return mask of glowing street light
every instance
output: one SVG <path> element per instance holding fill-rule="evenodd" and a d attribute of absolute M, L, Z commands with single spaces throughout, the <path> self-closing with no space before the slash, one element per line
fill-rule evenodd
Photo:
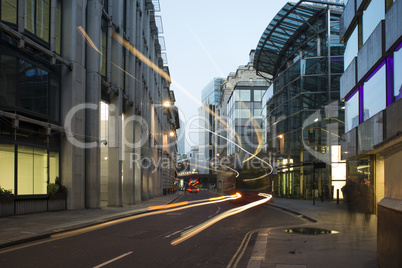
<path fill-rule="evenodd" d="M 170 131 L 169 134 L 170 137 L 174 137 L 175 136 L 175 132 L 174 131 Z"/>
<path fill-rule="evenodd" d="M 163 107 L 168 108 L 171 106 L 171 102 L 170 101 L 166 101 L 164 102 L 163 103 Z"/>

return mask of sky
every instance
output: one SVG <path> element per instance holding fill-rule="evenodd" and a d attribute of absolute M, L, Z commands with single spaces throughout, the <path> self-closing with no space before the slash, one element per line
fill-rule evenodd
<path fill-rule="evenodd" d="M 161 12 L 168 64 L 169 69 L 172 80 L 171 89 L 175 91 L 176 105 L 181 112 L 180 117 L 186 121 L 198 114 L 198 109 L 201 105 L 201 90 L 215 77 L 221 77 L 226 78 L 230 72 L 235 72 L 238 66 L 248 64 L 250 50 L 255 49 L 262 34 L 273 18 L 288 1 L 278 0 L 160 0 Z M 190 150 L 187 144 L 186 151 Z"/>

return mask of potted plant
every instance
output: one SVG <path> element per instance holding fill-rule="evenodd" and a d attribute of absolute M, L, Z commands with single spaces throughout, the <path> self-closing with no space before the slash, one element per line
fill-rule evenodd
<path fill-rule="evenodd" d="M 67 189 L 64 185 L 61 184 L 61 181 L 59 177 L 56 177 L 55 183 L 49 183 L 48 186 L 48 197 L 49 195 L 48 202 L 48 209 L 49 211 L 62 210 L 66 209 L 66 205 Z"/>
<path fill-rule="evenodd" d="M 13 196 L 12 190 L 10 190 L 3 188 L 0 185 L 0 216 L 7 216 L 14 215 L 14 194 Z"/>

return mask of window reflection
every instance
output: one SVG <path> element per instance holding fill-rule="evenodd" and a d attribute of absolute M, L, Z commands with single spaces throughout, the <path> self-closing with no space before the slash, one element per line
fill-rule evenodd
<path fill-rule="evenodd" d="M 354 31 L 353 31 L 348 40 L 345 47 L 344 58 L 344 71 L 348 67 L 354 58 L 355 57 L 357 56 L 358 50 L 358 27 L 355 27 Z"/>
<path fill-rule="evenodd" d="M 395 101 L 401 98 L 402 98 L 402 76 L 400 75 L 402 72 L 402 49 L 400 49 L 394 53 L 394 93 Z"/>
<path fill-rule="evenodd" d="M 34 66 L 30 63 L 21 59 L 19 62 L 19 106 L 24 109 L 37 113 L 44 115 L 48 115 L 48 72 Z"/>
<path fill-rule="evenodd" d="M 382 110 L 386 108 L 386 69 L 384 64 L 369 80 L 364 83 L 363 101 L 364 113 L 363 120 L 366 120 L 376 114 Z"/>
<path fill-rule="evenodd" d="M 385 19 L 385 0 L 371 0 L 371 1 L 367 7 L 363 12 L 363 43 L 367 42 L 366 41 L 377 26 L 381 20 Z"/>
<path fill-rule="evenodd" d="M 347 102 L 346 100 L 345 109 L 345 132 L 347 132 L 357 126 L 358 126 L 359 122 L 359 97 L 358 90 Z"/>
<path fill-rule="evenodd" d="M 15 95 L 16 91 L 15 90 L 17 86 L 17 63 L 16 58 L 4 55 L 0 55 L 0 106 L 3 107 L 7 106 L 11 106 L 11 107 L 15 105 Z"/>

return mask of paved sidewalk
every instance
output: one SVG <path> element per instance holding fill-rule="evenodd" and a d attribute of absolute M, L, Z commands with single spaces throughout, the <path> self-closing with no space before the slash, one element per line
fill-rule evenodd
<path fill-rule="evenodd" d="M 138 205 L 119 207 L 107 207 L 99 209 L 88 209 L 80 210 L 48 212 L 13 216 L 0 218 L 0 248 L 48 237 L 53 234 L 72 230 L 97 224 L 129 216 L 146 212 L 148 207 L 162 205 L 174 202 L 178 198 L 184 193 L 179 191 L 174 194 L 166 195 L 145 201 Z"/>
<path fill-rule="evenodd" d="M 280 228 L 273 228 L 269 230 L 265 259 L 262 263 L 260 267 L 273 268 L 332 267 L 341 267 L 345 268 L 350 267 L 362 267 L 366 268 L 377 267 L 376 249 L 377 239 L 377 218 L 375 214 L 368 217 L 361 213 L 349 213 L 345 204 L 333 202 L 324 202 L 316 201 L 314 206 L 312 200 L 297 200 L 278 198 L 274 198 L 268 205 L 275 206 L 286 210 L 290 213 L 295 213 L 306 219 L 306 223 L 298 226 L 288 226 Z M 289 233 L 283 230 L 294 227 L 311 227 L 330 230 L 338 233 L 313 235 Z"/>

